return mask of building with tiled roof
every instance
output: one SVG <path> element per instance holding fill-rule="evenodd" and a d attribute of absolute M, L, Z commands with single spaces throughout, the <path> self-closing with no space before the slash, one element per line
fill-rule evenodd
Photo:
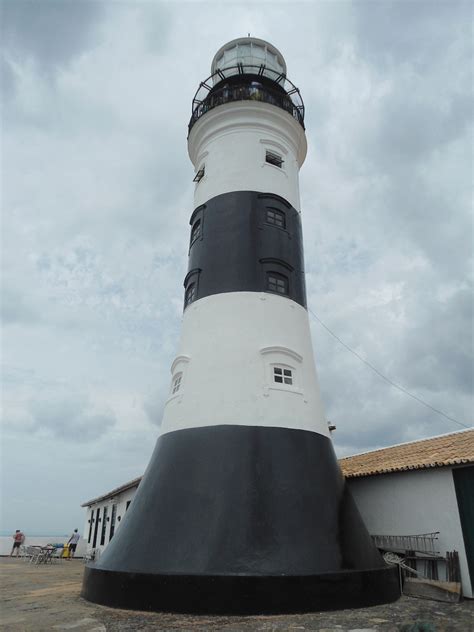
<path fill-rule="evenodd" d="M 474 463 L 474 428 L 431 438 L 415 441 L 376 450 L 342 458 L 339 463 L 346 478 L 369 476 L 394 472 Z"/>
<path fill-rule="evenodd" d="M 370 533 L 394 540 L 413 535 L 437 533 L 434 543 L 440 557 L 446 556 L 447 552 L 457 551 L 459 556 L 462 590 L 465 597 L 473 597 L 474 575 L 474 428 L 432 438 L 406 443 L 342 458 L 339 463 L 346 478 L 347 484 Z M 439 579 L 445 579 L 445 566 L 439 562 Z"/>

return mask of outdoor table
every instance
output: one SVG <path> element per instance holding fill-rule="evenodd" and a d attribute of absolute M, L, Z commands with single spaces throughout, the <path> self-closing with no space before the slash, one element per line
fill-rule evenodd
<path fill-rule="evenodd" d="M 55 548 L 50 546 L 46 546 L 44 547 L 40 547 L 41 551 L 37 558 L 35 563 L 37 564 L 51 562 L 53 553 L 55 552 Z"/>

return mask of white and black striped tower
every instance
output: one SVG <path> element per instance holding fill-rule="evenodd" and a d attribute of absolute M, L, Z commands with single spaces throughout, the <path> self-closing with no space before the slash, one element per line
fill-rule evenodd
<path fill-rule="evenodd" d="M 366 530 L 339 471 L 320 400 L 306 302 L 298 175 L 306 154 L 303 105 L 299 92 L 287 78 L 285 61 L 277 49 L 263 40 L 247 37 L 223 45 L 214 58 L 211 77 L 202 83 L 194 100 L 188 140 L 189 153 L 196 172 L 195 202 L 190 220 L 189 267 L 185 282 L 185 304 L 180 349 L 171 367 L 172 379 L 158 444 L 131 507 L 115 537 L 97 563 L 86 568 L 83 595 L 91 601 L 119 607 L 186 612 L 229 613 L 290 612 L 361 606 L 395 600 L 399 593 L 396 571 L 385 566 Z"/>

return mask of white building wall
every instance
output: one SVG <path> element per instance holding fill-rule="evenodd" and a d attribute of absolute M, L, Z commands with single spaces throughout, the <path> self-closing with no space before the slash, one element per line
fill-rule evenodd
<path fill-rule="evenodd" d="M 127 502 L 132 500 L 135 493 L 138 487 L 133 487 L 113 497 L 101 501 L 87 507 L 86 518 L 83 535 L 86 545 L 87 553 L 94 549 L 98 549 L 101 554 L 110 541 L 111 523 L 113 505 L 116 505 L 116 518 L 114 532 L 114 536 L 120 526 L 127 510 Z M 93 546 L 94 536 L 95 522 L 91 525 L 90 521 L 96 518 L 98 508 L 100 508 L 98 531 L 97 534 L 96 547 Z M 102 545 L 102 530 L 104 522 L 104 507 L 107 507 L 107 514 L 104 541 Z"/>
<path fill-rule="evenodd" d="M 474 597 L 470 579 L 452 472 L 452 468 L 425 469 L 358 478 L 347 479 L 352 494 L 370 534 L 399 535 L 409 535 L 439 531 L 438 547 L 441 554 L 455 550 L 459 553 L 463 594 L 467 597 Z"/>

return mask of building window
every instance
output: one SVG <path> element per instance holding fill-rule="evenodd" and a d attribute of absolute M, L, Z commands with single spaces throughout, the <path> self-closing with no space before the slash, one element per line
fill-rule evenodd
<path fill-rule="evenodd" d="M 199 218 L 193 225 L 191 233 L 190 246 L 192 246 L 195 241 L 201 236 L 201 221 Z"/>
<path fill-rule="evenodd" d="M 109 542 L 113 537 L 115 529 L 116 520 L 117 512 L 117 505 L 113 503 L 112 507 L 111 520 L 109 538 Z"/>
<path fill-rule="evenodd" d="M 267 208 L 266 213 L 266 223 L 277 226 L 278 227 L 284 229 L 286 228 L 286 219 L 284 213 L 273 208 Z"/>
<path fill-rule="evenodd" d="M 182 373 L 178 373 L 173 379 L 172 384 L 172 395 L 178 392 L 180 388 L 182 379 Z"/>
<path fill-rule="evenodd" d="M 185 296 L 184 307 L 185 308 L 196 299 L 196 283 L 191 283 L 188 287 L 185 292 Z"/>
<path fill-rule="evenodd" d="M 267 291 L 285 295 L 289 295 L 288 284 L 288 278 L 283 275 L 277 273 L 271 272 L 267 272 Z"/>
<path fill-rule="evenodd" d="M 276 366 L 273 366 L 273 378 L 275 383 L 285 384 L 289 385 L 293 385 L 293 370 L 285 368 Z"/>
<path fill-rule="evenodd" d="M 100 544 L 103 545 L 105 544 L 106 531 L 107 523 L 107 514 L 108 510 L 107 506 L 105 506 L 103 512 L 102 526 Z"/>
<path fill-rule="evenodd" d="M 282 168 L 283 162 L 284 162 L 281 156 L 271 151 L 267 150 L 266 151 L 266 162 L 280 168 Z"/>
<path fill-rule="evenodd" d="M 92 548 L 96 548 L 97 543 L 98 531 L 99 524 L 100 520 L 100 506 L 96 511 L 96 519 L 95 524 L 93 537 Z"/>
<path fill-rule="evenodd" d="M 205 166 L 203 166 L 197 171 L 193 180 L 193 182 L 199 183 L 204 176 L 205 174 Z"/>
<path fill-rule="evenodd" d="M 89 524 L 88 543 L 90 543 L 91 542 L 92 532 L 94 521 L 94 509 L 91 509 Z"/>

